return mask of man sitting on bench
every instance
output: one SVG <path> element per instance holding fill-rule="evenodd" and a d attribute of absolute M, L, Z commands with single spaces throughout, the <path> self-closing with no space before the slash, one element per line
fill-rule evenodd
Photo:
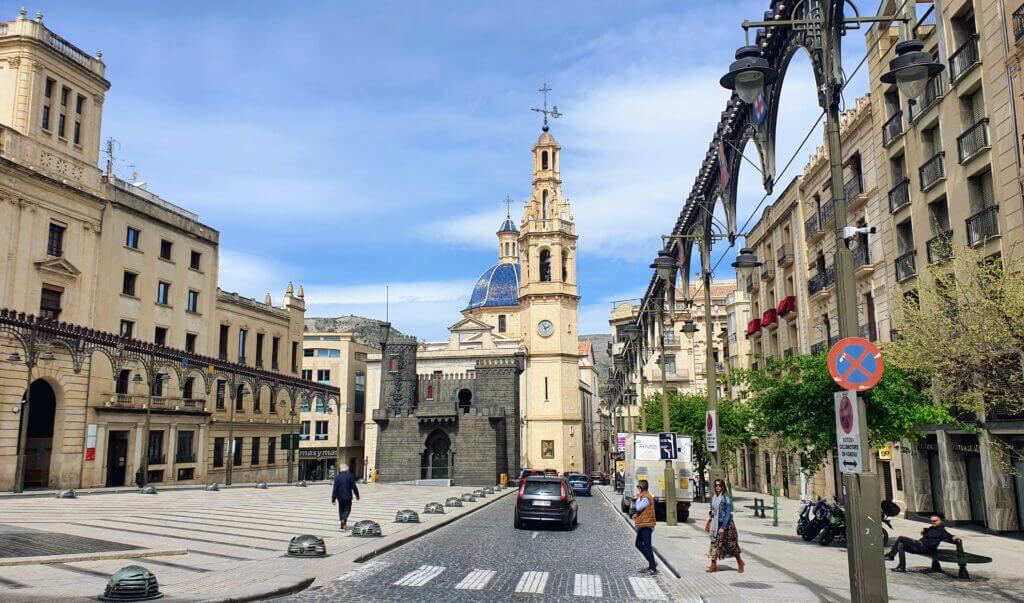
<path fill-rule="evenodd" d="M 897 572 L 905 572 L 905 553 L 930 555 L 936 551 L 940 543 L 945 542 L 956 543 L 959 539 L 946 531 L 942 518 L 937 515 L 930 515 L 930 526 L 921 529 L 921 539 L 916 540 L 903 536 L 898 537 L 892 548 L 885 556 L 886 560 L 893 561 L 898 553 L 899 557 L 899 564 L 891 570 Z"/>

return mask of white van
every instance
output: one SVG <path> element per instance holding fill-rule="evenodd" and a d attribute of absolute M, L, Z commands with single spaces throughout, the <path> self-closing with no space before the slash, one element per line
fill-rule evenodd
<path fill-rule="evenodd" d="M 649 491 L 655 501 L 655 510 L 658 518 L 663 518 L 665 511 L 665 484 L 664 474 L 666 463 L 660 459 L 659 434 L 631 434 L 627 435 L 625 455 L 624 488 L 621 506 L 623 512 L 628 513 L 636 498 L 636 482 L 641 479 L 647 479 L 649 486 Z M 673 469 L 676 479 L 677 520 L 684 521 L 688 519 L 690 507 L 693 500 L 692 441 L 688 436 L 676 436 L 679 447 L 679 459 L 673 462 Z"/>

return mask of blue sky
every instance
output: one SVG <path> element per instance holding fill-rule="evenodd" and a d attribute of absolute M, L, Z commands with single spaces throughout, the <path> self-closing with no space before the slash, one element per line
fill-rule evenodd
<path fill-rule="evenodd" d="M 134 168 L 150 190 L 193 211 L 221 233 L 221 283 L 224 288 L 261 299 L 268 290 L 278 302 L 288 280 L 304 285 L 310 317 L 353 313 L 383 318 L 385 284 L 391 287 L 391 319 L 399 329 L 431 340 L 445 337 L 480 273 L 496 261 L 495 232 L 505 214 L 504 197 L 512 196 L 517 220 L 530 190 L 530 148 L 539 133 L 538 88 L 546 80 L 563 115 L 551 129 L 562 145 L 563 188 L 572 203 L 580 239 L 581 333 L 606 332 L 612 301 L 642 295 L 661 236 L 675 222 L 728 95 L 717 83 L 743 39 L 741 20 L 758 18 L 769 3 L 761 0 L 694 2 L 426 2 L 220 3 L 38 2 L 25 8 L 43 12 L 48 27 L 90 53 L 102 49 L 112 87 L 104 105 L 103 135 L 120 141 L 118 175 L 129 178 Z M 783 165 L 819 114 L 808 62 L 800 53 L 789 70 L 781 110 L 778 164 Z M 747 167 L 740 176 L 741 224 L 763 195 L 756 170 Z M 845 66 L 850 72 L 865 52 L 860 31 L 845 39 Z M 816 133 L 783 180 L 796 174 L 822 137 Z M 848 103 L 867 89 L 864 68 L 848 88 Z M 730 278 L 731 251 L 716 276 Z"/>

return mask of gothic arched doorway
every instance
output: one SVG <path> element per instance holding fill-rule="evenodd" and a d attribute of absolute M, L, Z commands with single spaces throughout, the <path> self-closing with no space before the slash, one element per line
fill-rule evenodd
<path fill-rule="evenodd" d="M 450 479 L 452 458 L 451 447 L 451 441 L 448 435 L 442 430 L 436 430 L 427 437 L 423 454 L 422 475 L 423 479 Z"/>
<path fill-rule="evenodd" d="M 28 415 L 27 435 L 25 448 L 24 487 L 48 487 L 50 473 L 56 406 L 56 394 L 51 385 L 41 378 L 32 383 Z"/>

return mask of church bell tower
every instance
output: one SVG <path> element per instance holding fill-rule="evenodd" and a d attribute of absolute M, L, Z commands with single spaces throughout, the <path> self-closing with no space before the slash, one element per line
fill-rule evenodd
<path fill-rule="evenodd" d="M 532 148 L 533 174 L 531 195 L 526 205 L 519 235 L 522 269 L 520 291 L 520 323 L 527 354 L 525 397 L 526 440 L 524 446 L 527 462 L 534 467 L 582 471 L 584 467 L 583 450 L 583 422 L 579 386 L 578 295 L 576 264 L 576 232 L 569 202 L 562 194 L 560 172 L 561 148 L 549 130 L 548 118 L 561 116 L 556 107 L 548 110 L 546 97 L 549 90 L 546 85 L 541 90 L 545 96 L 544 109 L 534 109 L 544 115 L 543 131 Z"/>

